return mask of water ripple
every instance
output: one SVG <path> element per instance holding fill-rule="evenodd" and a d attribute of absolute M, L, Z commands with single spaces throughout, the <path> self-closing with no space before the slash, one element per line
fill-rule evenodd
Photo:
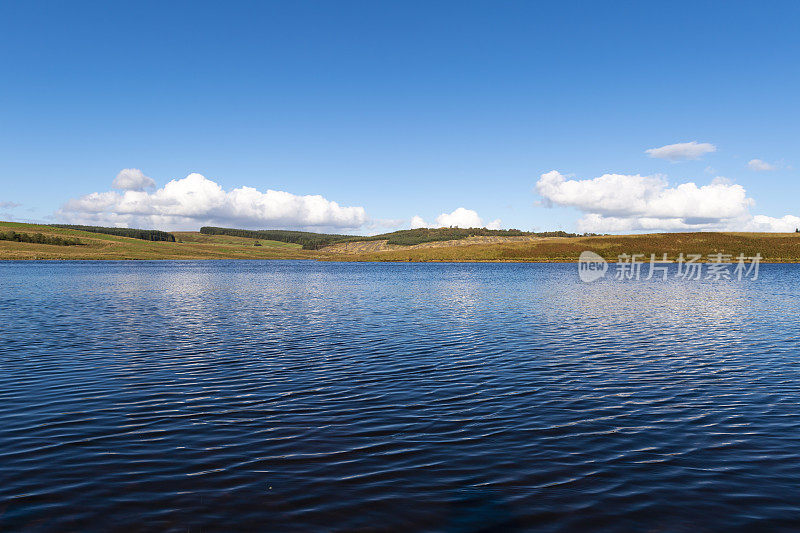
<path fill-rule="evenodd" d="M 299 262 L 219 262 L 0 263 L 0 530 L 83 531 L 104 530 L 419 530 L 436 531 L 521 530 L 696 531 L 730 529 L 797 530 L 800 511 L 794 491 L 800 475 L 800 360 L 800 266 L 765 265 L 758 283 L 579 283 L 573 265 L 322 264 Z"/>

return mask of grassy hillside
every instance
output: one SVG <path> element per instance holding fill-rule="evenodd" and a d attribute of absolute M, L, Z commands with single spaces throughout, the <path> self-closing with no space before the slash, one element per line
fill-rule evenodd
<path fill-rule="evenodd" d="M 302 250 L 302 245 L 277 241 L 222 235 L 206 235 L 199 232 L 171 232 L 175 235 L 177 242 L 223 245 L 255 246 L 257 242 L 262 246 L 290 250 Z"/>
<path fill-rule="evenodd" d="M 407 230 L 403 230 L 362 238 L 351 238 L 347 241 L 374 241 L 385 240 L 387 245 L 411 246 L 425 243 L 460 240 L 472 237 L 520 237 L 524 236 L 531 237 L 577 237 L 577 234 L 570 234 L 562 231 L 537 233 L 520 231 L 515 229 L 503 230 L 491 230 L 484 228 L 422 228 Z"/>
<path fill-rule="evenodd" d="M 457 228 L 453 227 L 431 228 L 422 228 L 398 231 L 371 236 L 359 236 L 336 234 L 329 234 L 287 230 L 248 230 L 231 228 L 211 227 L 201 227 L 200 232 L 207 235 L 223 235 L 261 239 L 268 239 L 290 243 L 296 243 L 302 245 L 304 249 L 320 249 L 337 243 L 379 241 L 385 241 L 390 245 L 410 246 L 424 243 L 445 241 L 460 240 L 476 236 L 511 237 L 528 236 L 551 237 L 575 237 L 579 235 L 566 233 L 562 231 L 538 233 L 520 231 L 515 229 L 503 230 L 491 230 L 484 228 Z"/>
<path fill-rule="evenodd" d="M 583 250 L 592 250 L 608 260 L 615 260 L 619 254 L 642 253 L 649 259 L 651 252 L 659 257 L 666 252 L 671 260 L 680 254 L 700 253 L 704 256 L 717 253 L 737 255 L 741 252 L 750 257 L 760 252 L 764 262 L 800 262 L 800 234 L 752 233 L 674 233 L 639 235 L 574 237 L 568 238 L 544 238 L 520 242 L 500 242 L 496 243 L 412 248 L 352 254 L 332 254 L 325 259 L 348 261 L 526 261 L 569 262 L 576 261 Z"/>
<path fill-rule="evenodd" d="M 166 241 L 173 242 L 177 239 L 170 233 L 157 230 L 150 230 L 131 228 L 105 227 L 101 226 L 70 225 L 61 224 L 53 224 L 52 226 L 65 229 L 71 229 L 104 234 L 128 237 L 152 241 Z"/>
<path fill-rule="evenodd" d="M 0 231 L 43 235 L 67 241 L 77 239 L 81 245 L 68 246 L 33 242 L 0 241 L 0 259 L 308 259 L 346 261 L 536 261 L 575 262 L 582 251 L 591 249 L 612 262 L 620 254 L 668 254 L 671 259 L 682 253 L 698 253 L 704 256 L 715 253 L 754 255 L 760 253 L 764 262 L 800 262 L 800 234 L 752 233 L 675 233 L 640 235 L 574 237 L 490 236 L 478 237 L 485 241 L 474 245 L 471 240 L 437 241 L 411 246 L 394 246 L 387 250 L 377 251 L 378 247 L 365 246 L 354 253 L 335 253 L 328 251 L 303 250 L 300 244 L 228 235 L 209 235 L 196 232 L 172 232 L 177 242 L 147 241 L 131 238 L 42 225 L 0 222 Z M 377 245 L 379 241 L 367 241 L 366 244 Z"/>
<path fill-rule="evenodd" d="M 300 245 L 304 249 L 311 250 L 315 250 L 335 242 L 347 240 L 354 237 L 338 234 L 327 234 L 301 231 L 285 230 L 252 230 L 205 226 L 200 228 L 200 233 L 204 235 L 215 236 L 226 236 L 275 241 Z M 363 237 L 356 237 L 360 239 Z"/>
<path fill-rule="evenodd" d="M 22 242 L 0 241 L 0 259 L 6 260 L 11 259 L 150 259 L 313 259 L 319 257 L 320 253 L 302 250 L 299 245 L 259 240 L 260 246 L 255 246 L 256 240 L 221 236 L 207 236 L 194 232 L 173 232 L 177 242 L 152 241 L 42 225 L 0 222 L 0 232 L 11 231 L 57 237 L 64 239 L 79 239 L 81 246 L 63 246 Z"/>

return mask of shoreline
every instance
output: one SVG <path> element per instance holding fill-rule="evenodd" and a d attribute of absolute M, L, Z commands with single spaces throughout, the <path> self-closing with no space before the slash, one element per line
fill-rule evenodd
<path fill-rule="evenodd" d="M 0 263 L 7 262 L 157 262 L 192 262 L 201 261 L 205 262 L 220 261 L 300 261 L 327 263 L 383 263 L 404 264 L 411 263 L 456 264 L 464 263 L 487 264 L 577 264 L 579 259 L 557 259 L 547 260 L 529 259 L 511 260 L 451 259 L 398 260 L 390 259 L 352 259 L 348 260 L 319 258 L 226 258 L 216 258 L 212 257 L 204 258 L 5 258 L 0 255 Z M 761 259 L 759 264 L 800 264 L 800 258 L 787 260 Z M 694 263 L 706 265 L 716 263 L 708 261 L 701 261 Z M 615 265 L 620 262 L 607 260 L 608 265 Z M 649 260 L 640 263 L 644 266 L 649 265 Z M 722 264 L 736 264 L 734 261 Z M 673 264 L 676 262 L 670 259 L 669 263 Z"/>
<path fill-rule="evenodd" d="M 761 263 L 800 263 L 800 233 L 767 233 L 705 232 L 559 237 L 472 237 L 456 240 L 428 242 L 410 246 L 388 245 L 379 241 L 353 241 L 342 246 L 308 250 L 298 244 L 225 235 L 210 235 L 197 232 L 174 232 L 176 242 L 154 241 L 42 225 L 0 222 L 0 231 L 39 233 L 58 242 L 70 242 L 74 244 L 65 245 L 0 240 L 0 261 L 126 261 L 149 260 L 179 261 L 188 260 L 306 260 L 333 262 L 452 263 L 577 263 L 582 251 L 592 251 L 609 263 L 616 263 L 619 256 L 641 254 L 637 262 L 647 265 L 652 253 L 658 259 L 664 256 L 673 261 L 681 255 L 699 254 L 701 263 L 713 263 L 712 256 L 722 253 L 735 263 L 740 253 L 749 258 L 760 254 Z"/>

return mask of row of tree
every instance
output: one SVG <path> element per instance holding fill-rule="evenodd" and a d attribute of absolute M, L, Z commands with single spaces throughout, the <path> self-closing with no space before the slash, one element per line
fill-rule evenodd
<path fill-rule="evenodd" d="M 300 231 L 284 230 L 250 230 L 203 226 L 200 230 L 201 234 L 212 235 L 223 235 L 299 244 L 305 249 L 317 249 L 330 244 L 344 240 L 352 239 L 352 236 L 333 234 L 326 234 Z"/>
<path fill-rule="evenodd" d="M 175 236 L 167 232 L 156 230 L 147 230 L 128 228 L 120 228 L 93 226 L 58 224 L 53 224 L 52 226 L 65 229 L 70 229 L 117 236 L 127 237 L 150 241 L 158 241 L 175 242 Z"/>
<path fill-rule="evenodd" d="M 432 228 L 423 228 L 397 231 L 368 237 L 337 234 L 329 234 L 287 230 L 251 230 L 203 226 L 200 230 L 201 233 L 209 235 L 223 235 L 300 244 L 306 249 L 316 249 L 340 242 L 386 240 L 388 244 L 403 245 L 407 246 L 436 241 L 458 240 L 473 236 L 529 236 L 552 237 L 576 237 L 580 235 L 562 231 L 544 232 L 525 232 L 517 229 L 501 230 L 492 230 L 484 228 L 460 228 L 454 227 Z"/>
<path fill-rule="evenodd" d="M 29 243 L 44 244 L 64 246 L 81 245 L 83 243 L 77 239 L 50 235 L 46 235 L 39 233 L 32 234 L 24 233 L 20 233 L 12 231 L 5 232 L 0 232 L 0 240 Z"/>

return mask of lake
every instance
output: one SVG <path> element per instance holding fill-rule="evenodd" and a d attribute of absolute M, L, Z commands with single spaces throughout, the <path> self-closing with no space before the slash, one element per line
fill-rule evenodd
<path fill-rule="evenodd" d="M 0 262 L 0 530 L 306 531 L 328 529 L 459 531 L 492 530 L 660 530 L 666 531 L 796 529 L 800 523 L 797 483 L 800 475 L 800 265 L 761 265 L 759 280 L 723 281 L 646 280 L 581 282 L 575 264 L 407 264 L 276 261 L 167 261 L 159 262 Z"/>

